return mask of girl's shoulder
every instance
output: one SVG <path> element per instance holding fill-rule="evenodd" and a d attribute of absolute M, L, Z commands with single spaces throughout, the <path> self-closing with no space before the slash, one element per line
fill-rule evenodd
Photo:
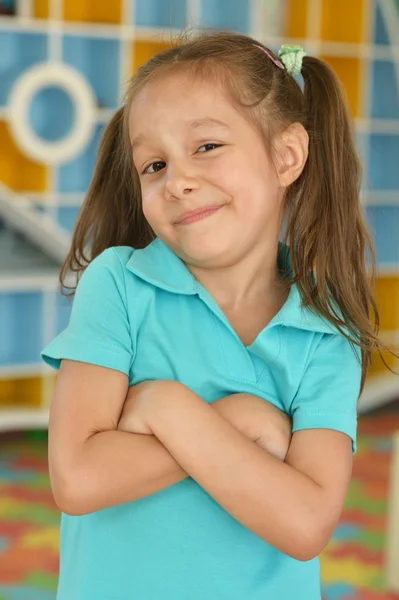
<path fill-rule="evenodd" d="M 129 262 L 136 250 L 132 247 L 128 246 L 113 246 L 104 250 L 89 263 L 83 272 L 82 279 L 90 279 L 93 281 L 112 278 L 116 282 L 124 282 L 126 276 L 126 272 L 129 268 Z"/>
<path fill-rule="evenodd" d="M 131 257 L 135 251 L 135 248 L 128 246 L 113 246 L 106 249 L 97 256 L 90 264 L 114 266 L 118 264 L 125 268 Z"/>
<path fill-rule="evenodd" d="M 106 249 L 93 259 L 89 263 L 83 271 L 79 279 L 76 291 L 76 298 L 83 297 L 88 298 L 105 294 L 109 297 L 113 293 L 117 294 L 122 292 L 125 288 L 126 270 L 129 261 L 134 252 L 134 248 L 126 246 L 115 246 Z M 123 298 L 126 293 L 122 293 Z"/>

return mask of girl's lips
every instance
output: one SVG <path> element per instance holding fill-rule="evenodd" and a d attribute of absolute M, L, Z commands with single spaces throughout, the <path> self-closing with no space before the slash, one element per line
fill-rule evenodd
<path fill-rule="evenodd" d="M 223 205 L 217 206 L 210 206 L 201 208 L 183 213 L 176 222 L 175 224 L 180 225 L 188 225 L 194 222 L 204 219 L 218 211 Z"/>

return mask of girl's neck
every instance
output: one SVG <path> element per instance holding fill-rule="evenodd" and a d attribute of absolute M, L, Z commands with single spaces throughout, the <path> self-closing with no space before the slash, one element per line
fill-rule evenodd
<path fill-rule="evenodd" d="M 267 252 L 254 252 L 244 257 L 238 262 L 222 268 L 208 269 L 187 265 L 190 271 L 199 282 L 212 296 L 222 309 L 236 311 L 263 303 L 271 303 L 274 298 L 284 296 L 285 285 L 278 268 L 277 257 L 278 247 L 277 240 L 275 244 L 270 244 Z"/>

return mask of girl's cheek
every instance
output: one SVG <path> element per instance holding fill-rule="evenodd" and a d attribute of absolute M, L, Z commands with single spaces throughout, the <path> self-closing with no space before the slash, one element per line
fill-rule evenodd
<path fill-rule="evenodd" d="M 152 187 L 142 188 L 142 207 L 144 215 L 148 220 L 156 218 L 157 214 L 161 208 L 161 204 L 162 198 L 157 190 Z"/>
<path fill-rule="evenodd" d="M 154 184 L 143 179 L 141 182 L 141 190 L 143 203 L 145 202 L 143 201 L 150 202 L 154 195 Z"/>

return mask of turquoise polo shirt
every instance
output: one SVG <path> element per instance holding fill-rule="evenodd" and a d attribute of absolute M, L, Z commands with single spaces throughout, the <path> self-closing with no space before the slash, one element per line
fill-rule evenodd
<path fill-rule="evenodd" d="M 292 285 L 287 301 L 250 346 L 244 345 L 213 298 L 194 278 L 181 260 L 157 238 L 146 249 L 136 250 L 129 247 L 116 247 L 106 250 L 87 267 L 78 285 L 69 325 L 43 352 L 43 360 L 57 369 L 64 358 L 103 366 L 126 373 L 131 386 L 147 380 L 176 380 L 190 388 L 208 403 L 237 392 L 253 393 L 292 415 L 294 431 L 312 428 L 326 428 L 345 432 L 355 443 L 357 402 L 361 373 L 360 365 L 350 344 L 328 324 L 309 310 L 302 309 L 297 287 Z M 60 572 L 57 600 L 320 600 L 319 564 L 317 559 L 306 562 L 297 561 L 283 554 L 260 539 L 240 524 L 221 507 L 191 477 L 147 498 L 83 516 L 62 516 Z M 279 245 L 279 268 L 285 268 L 286 247 Z M 138 458 L 132 456 L 132 468 Z"/>

